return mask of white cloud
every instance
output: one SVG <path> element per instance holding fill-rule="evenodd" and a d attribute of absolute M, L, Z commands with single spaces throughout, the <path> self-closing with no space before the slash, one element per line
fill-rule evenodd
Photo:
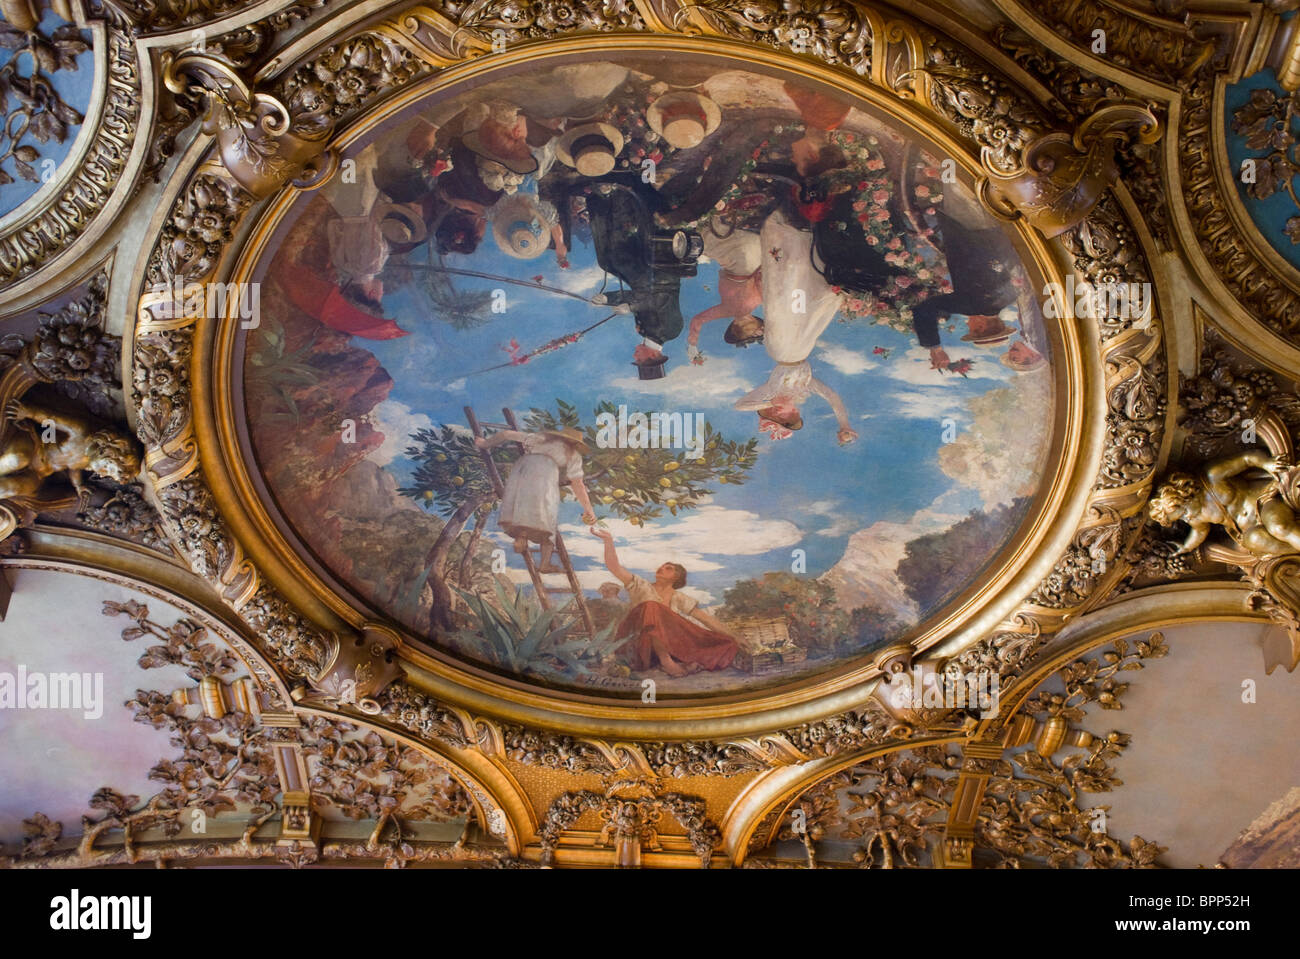
<path fill-rule="evenodd" d="M 806 504 L 802 509 L 803 513 L 818 517 L 823 517 L 831 520 L 830 524 L 822 529 L 814 531 L 813 535 L 832 537 L 839 536 L 854 530 L 857 524 L 855 520 L 843 515 L 844 507 L 842 503 L 836 500 L 819 500 Z"/>
<path fill-rule="evenodd" d="M 841 559 L 821 578 L 835 588 L 837 604 L 848 610 L 862 605 L 871 605 L 889 612 L 905 623 L 915 622 L 919 611 L 898 576 L 896 568 L 904 556 L 907 543 L 924 535 L 944 531 L 961 519 L 961 515 L 945 512 L 945 494 L 903 522 L 880 521 L 851 535 Z"/>
<path fill-rule="evenodd" d="M 929 419 L 937 419 L 946 415 L 964 413 L 963 397 L 942 386 L 936 387 L 918 387 L 905 392 L 895 392 L 887 398 L 894 412 L 906 418 Z"/>
<path fill-rule="evenodd" d="M 369 454 L 368 458 L 380 466 L 385 466 L 403 454 L 410 441 L 410 435 L 419 429 L 430 429 L 434 426 L 427 415 L 413 412 L 407 405 L 395 400 L 386 400 L 375 407 L 371 414 L 371 421 L 377 431 L 384 435 L 384 442 Z"/>
<path fill-rule="evenodd" d="M 466 389 L 467 379 L 463 377 L 458 379 L 447 382 L 442 388 L 445 392 L 462 392 Z"/>
<path fill-rule="evenodd" d="M 605 280 L 606 272 L 602 267 L 594 264 L 585 268 L 561 271 L 559 278 L 555 285 L 570 292 L 585 294 L 596 292 Z"/>
<path fill-rule="evenodd" d="M 702 606 L 707 607 L 717 602 L 717 598 L 709 591 L 701 589 L 695 587 L 687 586 L 678 591 L 695 600 Z"/>
<path fill-rule="evenodd" d="M 593 569 L 575 570 L 581 587 L 594 593 L 604 582 L 617 582 L 610 572 L 603 569 Z M 523 559 L 507 547 L 507 567 L 504 575 L 513 582 L 531 586 L 531 578 L 523 563 Z M 562 573 L 542 574 L 542 581 L 547 587 L 568 588 L 567 574 Z M 557 606 L 566 600 L 565 594 L 550 594 Z"/>
<path fill-rule="evenodd" d="M 933 386 L 941 384 L 946 380 L 955 379 L 961 375 L 932 369 L 928 348 L 912 347 L 887 366 L 887 373 L 893 379 L 920 386 Z M 1015 374 L 1000 363 L 998 351 L 972 347 L 959 341 L 955 344 L 945 344 L 945 350 L 952 361 L 967 358 L 973 361 L 972 367 L 967 374 L 968 379 L 988 379 L 1005 381 Z"/>
<path fill-rule="evenodd" d="M 816 355 L 818 359 L 826 363 L 841 373 L 848 375 L 855 375 L 876 368 L 877 364 L 866 353 L 841 346 L 832 345 L 820 348 Z"/>
<path fill-rule="evenodd" d="M 858 522 L 845 516 L 835 520 L 828 526 L 822 529 L 815 531 L 814 535 L 829 537 L 839 537 L 854 530 Z"/>
<path fill-rule="evenodd" d="M 620 562 L 626 568 L 641 575 L 652 572 L 665 562 L 676 562 L 686 567 L 688 574 L 721 570 L 727 565 L 713 558 L 759 555 L 798 543 L 804 534 L 788 520 L 766 518 L 748 511 L 715 506 L 705 506 L 685 513 L 677 522 L 638 528 L 621 519 L 607 519 L 604 524 L 614 536 Z M 603 566 L 603 542 L 581 526 L 562 526 L 569 555 Z"/>
<path fill-rule="evenodd" d="M 585 597 L 592 598 L 602 584 L 618 581 L 604 569 L 575 570 Z M 531 577 L 516 556 L 515 565 L 507 567 L 504 574 L 511 582 L 525 586 L 528 594 L 533 595 Z M 695 600 L 706 609 L 718 603 L 719 599 L 711 591 L 688 585 L 678 591 Z M 546 587 L 569 588 L 566 574 L 542 574 L 542 581 Z M 563 593 L 549 593 L 550 601 L 557 607 L 569 602 L 571 594 Z M 621 591 L 619 599 L 626 602 L 628 598 L 625 588 L 619 583 Z"/>
<path fill-rule="evenodd" d="M 670 395 L 674 397 L 689 396 L 702 399 L 738 397 L 756 387 L 738 373 L 736 360 L 730 358 L 709 356 L 703 365 L 691 365 L 685 358 L 685 346 L 678 357 L 671 354 L 667 372 L 664 377 L 656 380 L 640 380 L 634 375 L 621 377 L 610 382 L 607 388 L 611 392 L 620 390 L 647 395 Z M 671 343 L 665 350 L 672 351 Z"/>
<path fill-rule="evenodd" d="M 1019 497 L 1032 495 L 1038 488 L 1042 478 L 1041 458 L 1049 440 L 1052 405 L 1051 379 L 1046 368 L 1018 375 L 1006 386 L 966 400 L 970 425 L 960 430 L 955 440 L 940 447 L 938 458 L 940 469 L 959 484 L 979 492 L 986 511 Z"/>

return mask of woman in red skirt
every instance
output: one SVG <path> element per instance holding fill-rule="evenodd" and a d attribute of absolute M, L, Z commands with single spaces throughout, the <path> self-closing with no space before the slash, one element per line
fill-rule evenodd
<path fill-rule="evenodd" d="M 649 670 L 657 663 L 669 676 L 680 677 L 699 670 L 718 670 L 730 666 L 739 650 L 738 642 L 715 617 L 699 608 L 698 603 L 680 591 L 686 584 L 686 569 L 679 564 L 666 562 L 656 570 L 654 583 L 628 571 L 619 563 L 611 532 L 592 528 L 592 532 L 604 541 L 604 559 L 609 572 L 620 580 L 628 591 L 631 609 L 620 624 L 617 637 L 630 639 L 623 650 L 634 668 L 641 671 Z"/>

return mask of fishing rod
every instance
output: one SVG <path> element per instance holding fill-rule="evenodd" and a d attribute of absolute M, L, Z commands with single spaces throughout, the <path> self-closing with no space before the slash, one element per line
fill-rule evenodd
<path fill-rule="evenodd" d="M 512 284 L 540 290 L 574 298 L 594 306 L 592 299 L 562 288 L 545 285 L 535 281 L 521 280 L 497 274 L 440 266 L 407 263 L 401 265 L 405 268 L 415 270 L 422 270 L 484 279 Z"/>
<path fill-rule="evenodd" d="M 618 312 L 614 312 L 595 323 L 579 331 L 552 340 L 535 349 L 512 360 L 466 374 L 466 376 L 476 375 L 498 369 L 521 365 L 536 356 L 561 349 L 576 342 L 586 334 L 619 315 L 625 315 Z"/>

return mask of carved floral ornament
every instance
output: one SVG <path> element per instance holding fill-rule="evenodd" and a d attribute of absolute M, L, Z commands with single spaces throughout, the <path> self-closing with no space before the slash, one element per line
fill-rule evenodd
<path fill-rule="evenodd" d="M 1193 273 L 1205 277 L 1224 306 L 1216 322 L 1255 356 L 1279 368 L 1296 364 L 1296 318 L 1300 294 L 1300 275 L 1272 244 L 1289 246 L 1300 221 L 1292 216 L 1274 237 L 1266 237 L 1248 207 L 1276 191 L 1290 190 L 1294 141 L 1292 97 L 1284 95 L 1295 88 L 1297 39 L 1293 32 L 1282 42 L 1292 4 L 1265 4 L 1260 6 L 1167 4 L 1154 15 L 1095 0 L 1052 0 L 1030 3 L 1009 0 L 998 5 L 1036 41 L 1030 46 L 1004 32 L 1004 47 L 1064 103 L 1072 105 L 1094 98 L 1099 91 L 1154 83 L 1160 86 L 1161 112 L 1177 110 L 1179 129 L 1170 131 L 1161 151 L 1173 159 L 1169 180 L 1153 171 L 1144 188 L 1150 207 L 1147 217 L 1168 247 L 1176 238 L 1188 255 Z M 1260 175 L 1245 185 L 1248 200 L 1239 197 L 1242 172 L 1216 159 L 1227 154 L 1229 129 L 1241 135 Z M 1262 78 L 1247 103 L 1232 115 L 1227 111 L 1225 90 L 1258 74 Z M 1284 89 L 1283 97 L 1265 89 L 1263 78 L 1270 67 Z M 1105 33 L 1106 55 L 1088 55 L 1097 31 Z"/>
<path fill-rule="evenodd" d="M 983 195 L 997 213 L 1033 227 L 1024 234 L 1043 251 L 1042 236 L 1055 237 L 1076 273 L 1094 283 L 1151 283 L 1140 240 L 1123 198 L 1110 192 L 1117 146 L 1158 136 L 1158 122 L 1142 103 L 1108 103 L 1066 128 L 1043 113 L 1020 85 L 973 52 L 885 5 L 641 4 L 568 5 L 450 5 L 409 9 L 339 37 L 313 36 L 312 53 L 265 68 L 255 79 L 220 55 L 185 54 L 169 60 L 167 83 L 204 103 L 213 144 L 206 159 L 172 179 L 170 212 L 143 269 L 131 356 L 131 401 L 166 533 L 187 560 L 241 617 L 265 654 L 297 687 L 295 700 L 314 709 L 370 714 L 370 721 L 449 748 L 578 772 L 660 775 L 736 774 L 914 740 L 921 733 L 864 696 L 818 717 L 774 709 L 770 725 L 687 742 L 669 720 L 626 708 L 592 712 L 610 730 L 602 735 L 559 733 L 542 727 L 562 724 L 566 703 L 541 703 L 516 716 L 460 708 L 444 674 L 415 684 L 404 672 L 428 674 L 429 660 L 413 655 L 402 633 L 319 599 L 264 570 L 273 557 L 238 534 L 224 512 L 231 504 L 209 471 L 224 458 L 206 412 L 213 331 L 179 307 L 185 290 L 231 277 L 244 235 L 291 190 L 317 185 L 329 175 L 334 132 L 354 129 L 368 111 L 448 68 L 470 76 L 465 58 L 489 52 L 502 35 L 516 57 L 543 55 L 546 40 L 580 50 L 583 33 L 602 32 L 600 43 L 698 43 L 721 55 L 775 48 L 761 55 L 797 71 L 827 65 L 823 75 L 925 123 L 983 177 Z M 1101 464 L 1073 463 L 1071 511 L 1084 517 L 1072 540 L 1038 585 L 1025 582 L 1026 600 L 949 656 L 1012 679 L 1064 621 L 1098 602 L 1120 578 L 1163 445 L 1166 371 L 1158 312 L 1143 321 L 1101 321 L 1098 345 L 1073 347 L 1076 384 L 1103 394 L 1108 409 Z M 937 728 L 960 737 L 961 718 L 945 717 Z M 1086 369 L 1082 357 L 1100 352 L 1100 366 Z"/>

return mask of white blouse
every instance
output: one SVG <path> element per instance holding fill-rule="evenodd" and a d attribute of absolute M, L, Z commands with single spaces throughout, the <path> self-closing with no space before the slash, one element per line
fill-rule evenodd
<path fill-rule="evenodd" d="M 525 454 L 540 455 L 546 456 L 555 462 L 560 472 L 560 483 L 584 478 L 583 463 L 580 451 L 573 445 L 557 437 L 541 433 L 529 433 L 523 442 Z"/>
<path fill-rule="evenodd" d="M 662 602 L 662 598 L 655 590 L 652 583 L 642 577 L 634 575 L 629 583 L 625 584 L 630 600 L 630 605 L 634 607 L 646 602 Z M 671 601 L 668 605 L 674 612 L 690 618 L 698 606 L 698 602 L 684 594 L 679 590 L 675 590 L 672 595 Z"/>

